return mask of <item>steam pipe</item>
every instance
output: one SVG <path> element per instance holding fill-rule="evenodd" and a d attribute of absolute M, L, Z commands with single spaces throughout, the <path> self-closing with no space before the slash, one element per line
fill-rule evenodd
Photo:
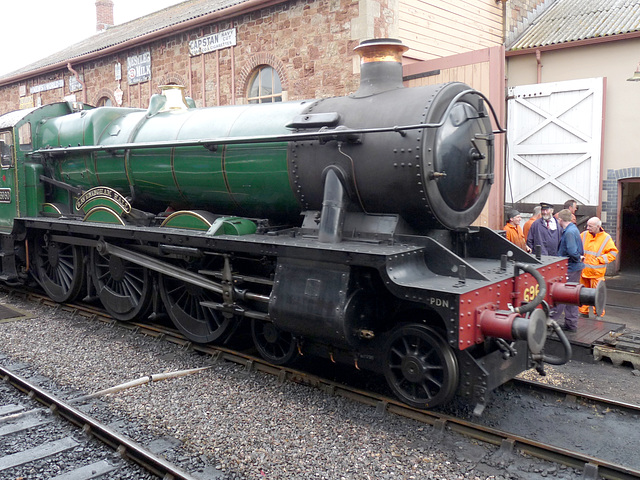
<path fill-rule="evenodd" d="M 547 324 L 553 329 L 560 340 L 563 347 L 564 354 L 560 357 L 552 355 L 538 354 L 533 354 L 532 356 L 533 360 L 540 360 L 545 363 L 553 365 L 562 365 L 567 363 L 572 358 L 572 348 L 567 338 L 559 324 L 551 318 Z"/>
<path fill-rule="evenodd" d="M 322 243 L 339 243 L 342 239 L 342 232 L 347 202 L 347 195 L 344 187 L 339 177 L 334 168 L 331 168 L 326 172 L 321 217 L 319 228 L 318 241 Z"/>
<path fill-rule="evenodd" d="M 535 268 L 528 264 L 516 262 L 515 267 L 516 269 L 520 269 L 532 275 L 536 280 L 540 288 L 537 296 L 530 302 L 514 309 L 515 313 L 524 314 L 534 311 L 542 302 L 547 294 L 547 288 L 546 283 L 543 277 Z"/>

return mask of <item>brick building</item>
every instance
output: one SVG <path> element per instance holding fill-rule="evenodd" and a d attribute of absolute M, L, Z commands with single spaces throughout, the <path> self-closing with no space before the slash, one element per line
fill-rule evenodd
<path fill-rule="evenodd" d="M 312 98 L 345 94 L 357 89 L 358 72 L 353 60 L 353 49 L 364 38 L 390 36 L 396 22 L 384 2 L 376 2 L 381 14 L 361 13 L 363 2 L 348 0 L 306 1 L 251 0 L 240 3 L 217 0 L 191 0 L 121 25 L 104 27 L 113 21 L 113 1 L 97 0 L 97 27 L 103 31 L 82 42 L 0 78 L 0 111 L 4 112 L 71 98 L 95 105 L 114 105 L 146 108 L 149 97 L 163 84 L 183 84 L 198 106 L 247 103 L 249 94 L 261 101 Z"/>

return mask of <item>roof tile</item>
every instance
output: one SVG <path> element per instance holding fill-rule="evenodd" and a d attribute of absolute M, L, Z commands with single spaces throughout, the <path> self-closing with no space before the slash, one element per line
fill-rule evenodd
<path fill-rule="evenodd" d="M 244 3 L 249 0 L 188 0 L 126 23 L 113 26 L 86 39 L 51 55 L 23 67 L 13 72 L 0 76 L 0 80 L 66 61 L 70 61 L 81 56 L 109 48 L 148 34 L 236 5 Z"/>
<path fill-rule="evenodd" d="M 548 8 L 542 9 L 538 17 L 533 19 L 523 31 L 513 39 L 507 41 L 509 50 L 520 50 L 564 43 L 573 41 L 617 35 L 640 31 L 640 0 L 554 0 L 547 0 Z"/>

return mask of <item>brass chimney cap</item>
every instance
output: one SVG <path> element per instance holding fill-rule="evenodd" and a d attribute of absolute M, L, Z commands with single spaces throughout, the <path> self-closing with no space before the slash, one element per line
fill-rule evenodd
<path fill-rule="evenodd" d="M 391 38 L 381 38 L 362 41 L 354 50 L 361 56 L 361 64 L 375 62 L 402 62 L 402 56 L 409 48 L 403 44 L 400 40 Z"/>
<path fill-rule="evenodd" d="M 161 89 L 161 94 L 166 97 L 166 102 L 160 111 L 163 112 L 173 110 L 187 110 L 189 106 L 186 99 L 185 94 L 186 87 L 182 85 L 162 85 L 158 87 Z"/>

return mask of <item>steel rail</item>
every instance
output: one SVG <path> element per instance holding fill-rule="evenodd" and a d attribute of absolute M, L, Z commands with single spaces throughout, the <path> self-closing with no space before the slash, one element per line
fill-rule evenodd
<path fill-rule="evenodd" d="M 588 478 L 600 477 L 612 480 L 640 480 L 640 470 L 627 467 L 589 455 L 540 442 L 494 428 L 485 426 L 437 412 L 417 409 L 406 405 L 392 398 L 352 387 L 292 368 L 272 365 L 258 357 L 217 346 L 193 344 L 177 331 L 155 325 L 133 322 L 117 322 L 121 326 L 139 331 L 150 336 L 163 339 L 186 348 L 210 355 L 214 361 L 228 361 L 243 366 L 249 371 L 257 371 L 274 375 L 281 384 L 287 380 L 315 387 L 327 393 L 359 402 L 376 408 L 376 414 L 383 415 L 387 412 L 433 426 L 437 431 L 442 432 L 446 429 L 480 441 L 499 446 L 506 453 L 516 450 L 544 460 L 562 464 L 577 469 L 583 469 Z M 116 322 L 104 312 L 86 306 L 82 307 L 66 305 L 59 308 L 110 322 Z M 588 394 L 566 390 L 564 393 L 591 400 L 599 401 L 617 407 L 625 407 L 624 403 Z M 530 386 L 548 388 L 548 385 L 530 382 Z M 631 403 L 631 408 L 638 408 Z M 556 391 L 562 390 L 555 386 Z"/>
<path fill-rule="evenodd" d="M 4 367 L 0 366 L 0 375 L 5 380 L 46 406 L 55 413 L 92 435 L 115 450 L 124 458 L 128 458 L 159 477 L 167 479 L 186 480 L 198 480 L 181 469 L 149 451 L 134 441 L 111 429 L 97 420 L 91 417 L 31 383 L 22 377 Z"/>
<path fill-rule="evenodd" d="M 586 400 L 596 403 L 601 403 L 609 407 L 616 407 L 629 410 L 636 414 L 640 414 L 640 404 L 625 402 L 607 398 L 602 396 L 587 393 L 534 381 L 520 378 L 515 378 L 511 381 L 515 384 L 521 384 L 532 389 L 545 390 L 555 394 L 569 396 Z"/>

